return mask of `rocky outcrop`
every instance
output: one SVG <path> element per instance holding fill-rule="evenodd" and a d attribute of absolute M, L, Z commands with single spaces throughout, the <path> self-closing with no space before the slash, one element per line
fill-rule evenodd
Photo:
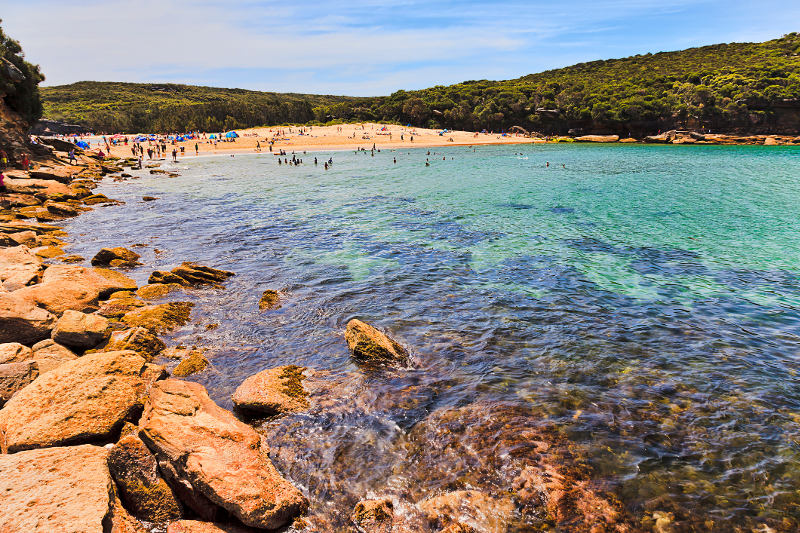
<path fill-rule="evenodd" d="M 255 412 L 269 416 L 304 410 L 309 406 L 307 398 L 309 393 L 303 388 L 304 373 L 305 368 L 292 365 L 287 365 L 262 371 L 248 378 L 238 387 L 233 395 L 232 400 L 237 408 L 246 412 Z"/>
<path fill-rule="evenodd" d="M 383 365 L 390 364 L 406 365 L 408 361 L 408 352 L 398 343 L 372 326 L 356 319 L 349 321 L 346 327 L 345 338 L 351 351 L 356 359 L 363 363 Z"/>
<path fill-rule="evenodd" d="M 110 324 L 106 318 L 97 314 L 86 314 L 72 310 L 66 310 L 58 320 L 52 332 L 52 339 L 58 343 L 78 350 L 91 348 L 98 345 L 108 337 Z"/>
<path fill-rule="evenodd" d="M 103 532 L 112 504 L 113 485 L 106 464 L 107 450 L 97 446 L 83 445 L 26 451 L 10 455 L 0 455 L 0 508 L 2 512 L 2 524 L 0 528 L 3 533 L 64 532 Z"/>
<path fill-rule="evenodd" d="M 34 303 L 18 294 L 25 288 L 13 293 L 0 293 L 0 343 L 15 342 L 26 344 L 32 344 L 49 337 L 56 322 L 56 316 L 44 309 L 37 307 Z"/>
<path fill-rule="evenodd" d="M 365 533 L 391 533 L 393 528 L 394 516 L 394 509 L 392 501 L 388 499 L 361 500 L 355 507 L 351 517 L 352 522 L 356 525 L 359 531 Z"/>
<path fill-rule="evenodd" d="M 115 331 L 111 336 L 105 348 L 107 351 L 131 350 L 136 352 L 148 361 L 152 361 L 166 346 L 160 339 L 151 333 L 148 329 L 141 327 L 135 327 L 120 331 Z"/>
<path fill-rule="evenodd" d="M 247 526 L 272 529 L 283 525 L 307 509 L 307 501 L 298 490 L 281 476 L 261 449 L 261 438 L 254 430 L 214 403 L 200 384 L 167 379 L 153 386 L 140 423 L 140 436 L 157 457 L 162 472 L 184 502 L 191 507 L 203 518 L 213 520 L 218 506 L 226 510 Z"/>
<path fill-rule="evenodd" d="M 42 271 L 42 261 L 25 245 L 6 248 L 0 248 L 0 281 L 3 287 L 9 291 L 14 291 L 37 281 Z"/>
<path fill-rule="evenodd" d="M 200 350 L 193 349 L 187 351 L 187 354 L 172 371 L 173 375 L 179 377 L 183 377 L 203 371 L 209 366 L 209 361 Z"/>
<path fill-rule="evenodd" d="M 123 247 L 115 247 L 113 248 L 103 248 L 91 259 L 91 264 L 95 266 L 128 267 L 134 267 L 141 264 L 139 261 L 140 255 Z"/>
<path fill-rule="evenodd" d="M 271 289 L 266 289 L 262 295 L 259 301 L 259 309 L 262 310 L 272 309 L 276 309 L 280 307 L 280 300 L 278 291 Z"/>
<path fill-rule="evenodd" d="M 135 281 L 120 273 L 109 269 L 91 268 L 74 265 L 52 265 L 45 270 L 40 284 L 20 289 L 16 292 L 22 297 L 34 302 L 52 313 L 60 314 L 69 309 L 85 312 L 96 310 L 100 299 L 120 290 L 135 290 L 137 286 Z"/>
<path fill-rule="evenodd" d="M 141 326 L 157 334 L 161 334 L 188 323 L 191 311 L 194 304 L 190 302 L 172 302 L 163 304 L 144 306 L 125 313 L 122 317 L 122 321 L 131 326 Z"/>
<path fill-rule="evenodd" d="M 126 420 L 131 418 L 140 411 L 145 387 L 142 375 L 145 368 L 145 360 L 133 352 L 108 352 L 87 355 L 73 361 L 65 363 L 40 377 L 15 395 L 0 412 L 0 447 L 5 454 L 22 450 L 88 442 L 96 442 L 110 439 Z"/>
<path fill-rule="evenodd" d="M 170 488 L 158 472 L 157 461 L 150 451 L 138 436 L 130 435 L 123 438 L 112 447 L 108 456 L 108 464 L 109 470 L 118 487 L 122 501 L 135 517 L 151 522 L 162 523 L 181 518 L 181 506 Z"/>
<path fill-rule="evenodd" d="M 159 299 L 167 295 L 174 290 L 179 289 L 181 285 L 175 284 L 152 283 L 139 288 L 136 293 L 137 297 L 147 300 L 152 300 Z"/>
<path fill-rule="evenodd" d="M 0 408 L 17 392 L 35 380 L 39 376 L 38 365 L 33 361 L 0 364 Z"/>
<path fill-rule="evenodd" d="M 190 262 L 184 262 L 180 266 L 173 269 L 169 272 L 159 271 L 153 271 L 147 283 L 154 284 L 158 283 L 165 284 L 175 283 L 186 286 L 190 285 L 195 286 L 209 284 L 217 284 L 234 275 L 233 272 L 217 269 Z"/>
<path fill-rule="evenodd" d="M 509 530 L 516 507 L 510 496 L 491 496 L 483 492 L 472 490 L 463 490 L 446 493 L 421 502 L 419 506 L 432 526 L 438 529 L 454 526 L 464 529 L 492 533 L 504 533 Z"/>

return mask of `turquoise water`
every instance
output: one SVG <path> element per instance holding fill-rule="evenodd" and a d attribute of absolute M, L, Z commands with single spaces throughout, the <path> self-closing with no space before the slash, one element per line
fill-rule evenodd
<path fill-rule="evenodd" d="M 132 274 L 143 283 L 150 271 L 192 260 L 236 271 L 224 290 L 199 291 L 180 296 L 197 302 L 194 323 L 176 332 L 169 341 L 208 347 L 213 369 L 196 377 L 220 404 L 230 407 L 230 394 L 246 376 L 271 365 L 297 363 L 329 372 L 339 383 L 340 404 L 260 426 L 276 448 L 275 461 L 312 499 L 312 516 L 342 525 L 356 500 L 368 494 L 390 494 L 412 503 L 446 489 L 512 490 L 513 477 L 534 458 L 515 456 L 502 466 L 491 456 L 514 444 L 467 430 L 452 446 L 487 446 L 478 459 L 441 451 L 427 440 L 444 426 L 442 413 L 496 413 L 498 420 L 514 409 L 507 433 L 531 427 L 554 427 L 589 466 L 591 484 L 622 501 L 627 521 L 646 528 L 668 512 L 678 530 L 730 531 L 733 526 L 796 529 L 800 520 L 800 384 L 796 374 L 800 343 L 800 147 L 742 147 L 525 145 L 510 147 L 456 148 L 370 153 L 337 152 L 303 155 L 304 166 L 279 166 L 269 154 L 189 159 L 173 165 L 182 175 L 174 179 L 140 173 L 138 179 L 102 185 L 101 191 L 127 204 L 95 210 L 70 223 L 67 229 L 80 242 L 69 250 L 90 258 L 100 246 L 139 244 L 146 265 Z M 381 326 L 413 351 L 414 368 L 385 372 L 360 370 L 350 358 L 342 334 L 345 323 L 355 316 Z M 267 287 L 283 291 L 283 306 L 275 312 L 258 313 L 257 300 Z M 521 507 L 517 531 L 543 526 L 548 520 Z M 313 164 L 313 156 L 335 159 L 329 172 Z M 142 203 L 141 195 L 159 196 L 158 202 Z"/>

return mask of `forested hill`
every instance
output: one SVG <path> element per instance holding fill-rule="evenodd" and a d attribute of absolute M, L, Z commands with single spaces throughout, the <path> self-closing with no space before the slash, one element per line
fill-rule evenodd
<path fill-rule="evenodd" d="M 389 96 L 364 98 L 267 93 L 193 86 L 83 82 L 59 87 L 41 88 L 46 118 L 78 122 L 101 131 L 152 131 L 215 130 L 284 123 L 328 122 L 332 120 L 357 121 L 390 121 L 423 126 L 473 130 L 500 130 L 516 126 L 545 133 L 609 133 L 641 135 L 674 128 L 709 129 L 716 131 L 755 133 L 796 133 L 800 128 L 800 34 L 794 33 L 763 43 L 734 43 L 585 63 L 504 81 L 473 81 L 415 91 L 398 91 Z"/>

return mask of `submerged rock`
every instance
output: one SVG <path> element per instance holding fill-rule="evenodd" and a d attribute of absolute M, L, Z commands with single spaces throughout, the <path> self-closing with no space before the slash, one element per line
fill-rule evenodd
<path fill-rule="evenodd" d="M 516 510 L 516 506 L 510 496 L 491 496 L 482 492 L 473 490 L 464 490 L 446 493 L 421 502 L 419 506 L 432 526 L 438 529 L 456 526 L 456 530 L 479 531 L 489 533 L 504 533 L 509 530 Z"/>
<path fill-rule="evenodd" d="M 103 532 L 112 506 L 113 485 L 106 464 L 107 449 L 95 446 L 84 445 L 80 446 L 50 448 L 21 452 L 9 455 L 0 455 L 0 508 L 2 512 L 2 533 L 60 532 Z"/>
<path fill-rule="evenodd" d="M 248 378 L 238 387 L 233 395 L 232 399 L 237 408 L 247 411 L 257 412 L 268 416 L 304 410 L 310 406 L 307 399 L 308 393 L 303 386 L 303 381 L 307 377 L 303 374 L 305 368 L 292 365 L 288 365 L 262 371 Z"/>
<path fill-rule="evenodd" d="M 105 340 L 109 332 L 109 323 L 106 318 L 97 314 L 86 314 L 72 310 L 66 310 L 59 319 L 52 333 L 52 339 L 56 342 L 76 349 L 87 349 L 96 346 Z"/>
<path fill-rule="evenodd" d="M 123 247 L 115 247 L 113 248 L 103 248 L 91 259 L 91 264 L 95 266 L 129 267 L 133 267 L 139 265 L 139 261 L 140 255 Z"/>
<path fill-rule="evenodd" d="M 138 289 L 136 295 L 141 298 L 147 300 L 153 300 L 161 298 L 167 295 L 174 290 L 180 288 L 180 285 L 174 283 L 170 284 L 156 283 L 151 283 Z"/>
<path fill-rule="evenodd" d="M 395 364 L 406 365 L 408 361 L 408 352 L 398 343 L 372 326 L 354 318 L 347 323 L 345 338 L 355 358 L 363 362 L 373 364 Z"/>
<path fill-rule="evenodd" d="M 203 518 L 214 520 L 217 505 L 228 511 L 246 525 L 271 529 L 278 528 L 306 510 L 308 503 L 299 490 L 281 476 L 261 449 L 261 438 L 254 430 L 214 403 L 201 385 L 177 380 L 164 380 L 153 385 L 140 425 L 140 436 L 157 457 L 162 473 L 181 499 Z"/>
<path fill-rule="evenodd" d="M 393 528 L 394 516 L 394 510 L 392 500 L 388 499 L 383 499 L 361 500 L 355 507 L 351 517 L 352 522 L 356 525 L 359 530 L 364 533 L 391 533 Z"/>
<path fill-rule="evenodd" d="M 180 505 L 172 491 L 159 473 L 156 459 L 138 436 L 130 435 L 123 438 L 112 447 L 108 456 L 109 470 L 119 489 L 121 499 L 133 515 L 140 519 L 152 522 L 161 523 L 181 518 L 182 514 Z"/>
<path fill-rule="evenodd" d="M 203 371 L 208 367 L 209 363 L 208 359 L 203 354 L 201 350 L 189 350 L 187 356 L 182 359 L 172 372 L 174 376 L 183 377 Z"/>
<path fill-rule="evenodd" d="M 148 329 L 157 334 L 163 333 L 188 323 L 192 308 L 194 304 L 190 302 L 170 302 L 165 304 L 150 305 L 135 309 L 126 313 L 122 317 L 122 321 L 131 326 L 140 326 Z"/>
<path fill-rule="evenodd" d="M 145 385 L 142 374 L 145 368 L 145 360 L 133 352 L 122 351 L 91 354 L 66 363 L 41 376 L 15 395 L 0 412 L 0 447 L 4 453 L 12 453 L 20 450 L 98 441 L 110 439 L 126 420 L 132 418 L 141 408 Z"/>
<path fill-rule="evenodd" d="M 276 309 L 280 307 L 279 295 L 278 291 L 270 289 L 266 289 L 262 295 L 259 301 L 259 310 L 272 309 Z"/>
<path fill-rule="evenodd" d="M 51 332 L 57 321 L 56 316 L 46 310 L 36 306 L 35 303 L 19 294 L 23 289 L 10 293 L 0 293 L 0 342 L 4 343 L 11 342 L 17 342 L 25 344 L 32 344 L 49 337 Z"/>

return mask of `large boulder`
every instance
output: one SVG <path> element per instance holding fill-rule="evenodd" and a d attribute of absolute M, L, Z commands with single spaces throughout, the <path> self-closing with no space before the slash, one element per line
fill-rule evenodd
<path fill-rule="evenodd" d="M 105 348 L 107 351 L 127 350 L 131 350 L 136 352 L 148 361 L 152 361 L 166 346 L 163 341 L 151 333 L 148 329 L 141 327 L 135 327 L 120 331 L 115 331 L 111 336 Z"/>
<path fill-rule="evenodd" d="M 303 387 L 304 373 L 305 368 L 292 365 L 287 365 L 262 371 L 246 379 L 235 391 L 232 398 L 234 403 L 237 408 L 245 411 L 261 413 L 269 416 L 304 410 L 310 406 L 307 399 L 308 393 Z"/>
<path fill-rule="evenodd" d="M 443 494 L 421 502 L 419 506 L 433 526 L 440 529 L 456 525 L 461 527 L 466 526 L 472 530 L 490 533 L 504 533 L 508 530 L 515 513 L 516 507 L 511 497 L 507 495 L 494 496 L 476 490 L 462 490 Z"/>
<path fill-rule="evenodd" d="M 28 287 L 11 293 L 0 293 L 0 343 L 16 342 L 26 344 L 32 344 L 49 337 L 56 322 L 56 316 L 46 310 L 36 306 L 35 303 L 19 294 Z"/>
<path fill-rule="evenodd" d="M 192 308 L 194 304 L 190 302 L 170 302 L 165 304 L 150 305 L 134 309 L 126 313 L 122 317 L 122 321 L 130 326 L 137 327 L 135 326 L 143 327 L 157 334 L 165 333 L 177 327 L 188 323 Z"/>
<path fill-rule="evenodd" d="M 306 510 L 308 503 L 299 490 L 281 476 L 261 449 L 261 438 L 251 427 L 241 422 L 230 412 L 217 406 L 209 397 L 200 384 L 175 380 L 164 380 L 153 385 L 140 424 L 140 436 L 156 456 L 164 476 L 178 492 L 179 497 L 202 517 L 213 520 L 215 506 L 222 507 L 246 525 L 270 529 L 278 528 Z"/>
<path fill-rule="evenodd" d="M 575 141 L 582 142 L 607 143 L 615 143 L 621 138 L 617 135 L 584 135 L 584 136 L 575 137 Z"/>
<path fill-rule="evenodd" d="M 128 435 L 115 444 L 111 449 L 108 458 L 109 470 L 119 489 L 121 499 L 133 515 L 142 520 L 160 523 L 181 518 L 181 507 L 172 491 L 159 473 L 156 459 L 138 436 Z"/>
<path fill-rule="evenodd" d="M 351 319 L 346 326 L 345 338 L 355 358 L 362 362 L 370 364 L 395 364 L 406 365 L 408 361 L 408 352 L 398 343 L 372 326 L 356 319 Z"/>
<path fill-rule="evenodd" d="M 43 375 L 15 395 L 0 412 L 0 447 L 5 454 L 35 448 L 108 440 L 121 428 L 122 424 L 140 411 L 146 386 L 142 374 L 146 368 L 145 360 L 133 352 L 122 351 L 91 354 L 66 363 Z"/>
<path fill-rule="evenodd" d="M 71 447 L 61 447 L 27 451 L 9 455 L 0 455 L 0 507 L 2 518 L 0 529 L 3 533 L 63 532 L 67 533 L 104 532 L 104 526 L 110 512 L 113 499 L 113 484 L 106 465 L 107 450 L 98 446 L 83 445 Z"/>
<path fill-rule="evenodd" d="M 108 319 L 97 314 L 86 314 L 72 310 L 66 310 L 59 319 L 52 333 L 52 339 L 56 342 L 76 349 L 87 349 L 96 346 L 106 339 L 110 325 Z"/>
<path fill-rule="evenodd" d="M 17 246 L 8 248 L 0 248 L 0 281 L 7 290 L 13 291 L 35 282 L 38 278 L 42 269 L 42 261 L 26 246 Z"/>
<path fill-rule="evenodd" d="M 0 364 L 12 363 L 26 361 L 32 359 L 33 355 L 32 349 L 19 343 L 13 342 L 9 343 L 0 344 Z"/>
<path fill-rule="evenodd" d="M 35 380 L 39 376 L 38 365 L 33 361 L 0 364 L 0 408 L 17 392 Z"/>
<path fill-rule="evenodd" d="M 139 261 L 140 255 L 123 247 L 114 247 L 112 248 L 103 248 L 91 259 L 91 264 L 95 266 L 129 267 L 133 267 L 139 265 Z"/>
<path fill-rule="evenodd" d="M 43 274 L 41 283 L 14 291 L 18 295 L 34 302 L 52 313 L 60 314 L 69 309 L 85 312 L 97 310 L 99 300 L 106 297 L 114 292 L 122 290 L 134 290 L 138 287 L 135 281 L 120 273 L 109 269 L 92 268 L 75 265 L 52 265 L 47 268 Z"/>

